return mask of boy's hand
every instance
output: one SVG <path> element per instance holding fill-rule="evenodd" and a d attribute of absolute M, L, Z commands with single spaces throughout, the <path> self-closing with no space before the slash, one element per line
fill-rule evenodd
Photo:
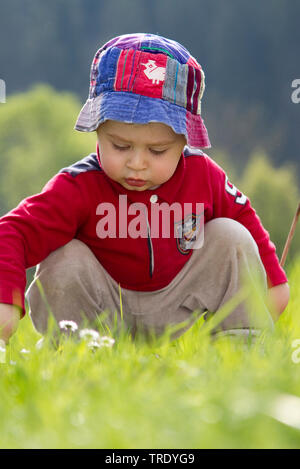
<path fill-rule="evenodd" d="M 285 309 L 289 301 L 290 294 L 289 291 L 289 287 L 288 283 L 284 283 L 273 287 L 268 290 L 267 299 L 268 306 L 274 320 L 277 320 L 281 314 Z"/>
<path fill-rule="evenodd" d="M 17 330 L 18 324 L 20 317 L 20 308 L 16 306 L 8 304 L 0 303 L 0 338 L 7 344 L 12 334 Z"/>

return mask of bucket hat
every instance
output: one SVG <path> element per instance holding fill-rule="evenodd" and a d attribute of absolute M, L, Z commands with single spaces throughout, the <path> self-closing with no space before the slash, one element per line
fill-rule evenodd
<path fill-rule="evenodd" d="M 201 116 L 201 101 L 205 86 L 205 78 L 203 70 L 199 64 L 182 45 L 173 40 L 152 34 L 137 33 L 122 35 L 114 38 L 105 44 L 96 52 L 91 66 L 89 96 L 80 112 L 75 125 L 76 130 L 89 132 L 97 129 L 99 125 L 107 120 L 113 120 L 127 123 L 144 124 L 151 122 L 163 123 L 171 127 L 175 133 L 185 135 L 188 146 L 195 148 L 207 148 L 211 146 L 206 128 Z"/>

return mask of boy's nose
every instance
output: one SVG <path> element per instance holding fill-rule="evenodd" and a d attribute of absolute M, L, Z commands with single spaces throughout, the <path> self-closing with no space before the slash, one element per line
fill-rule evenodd
<path fill-rule="evenodd" d="M 145 156 L 142 151 L 135 151 L 128 160 L 127 162 L 127 166 L 128 168 L 136 171 L 140 171 L 144 169 L 146 169 L 147 163 L 146 165 L 146 160 Z"/>

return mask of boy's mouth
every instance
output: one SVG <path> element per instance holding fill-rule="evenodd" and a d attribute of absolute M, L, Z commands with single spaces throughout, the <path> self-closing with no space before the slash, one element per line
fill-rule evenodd
<path fill-rule="evenodd" d="M 125 178 L 126 183 L 131 186 L 141 187 L 145 185 L 146 183 L 146 181 L 145 180 L 130 178 L 126 179 Z"/>

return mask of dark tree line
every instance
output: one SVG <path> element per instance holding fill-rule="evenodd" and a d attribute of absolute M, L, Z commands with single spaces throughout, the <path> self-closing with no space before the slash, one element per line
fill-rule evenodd
<path fill-rule="evenodd" d="M 300 2 L 296 0 L 271 0 L 263 2 L 259 0 L 228 0 L 223 2 L 219 0 L 51 0 L 0 0 L 0 78 L 6 80 L 7 98 L 15 92 L 28 90 L 35 82 L 47 82 L 59 90 L 75 91 L 83 102 L 87 95 L 90 63 L 95 51 L 103 42 L 116 35 L 131 32 L 153 32 L 175 39 L 184 44 L 203 66 L 206 76 L 206 91 L 203 101 L 203 113 L 213 146 L 227 151 L 238 170 L 244 166 L 250 152 L 257 148 L 264 148 L 277 166 L 284 161 L 299 162 L 300 142 L 298 128 L 300 120 L 300 106 L 291 101 L 292 81 L 300 76 L 299 54 L 300 32 L 299 24 Z M 1 113 L 4 105 L 0 104 Z"/>

